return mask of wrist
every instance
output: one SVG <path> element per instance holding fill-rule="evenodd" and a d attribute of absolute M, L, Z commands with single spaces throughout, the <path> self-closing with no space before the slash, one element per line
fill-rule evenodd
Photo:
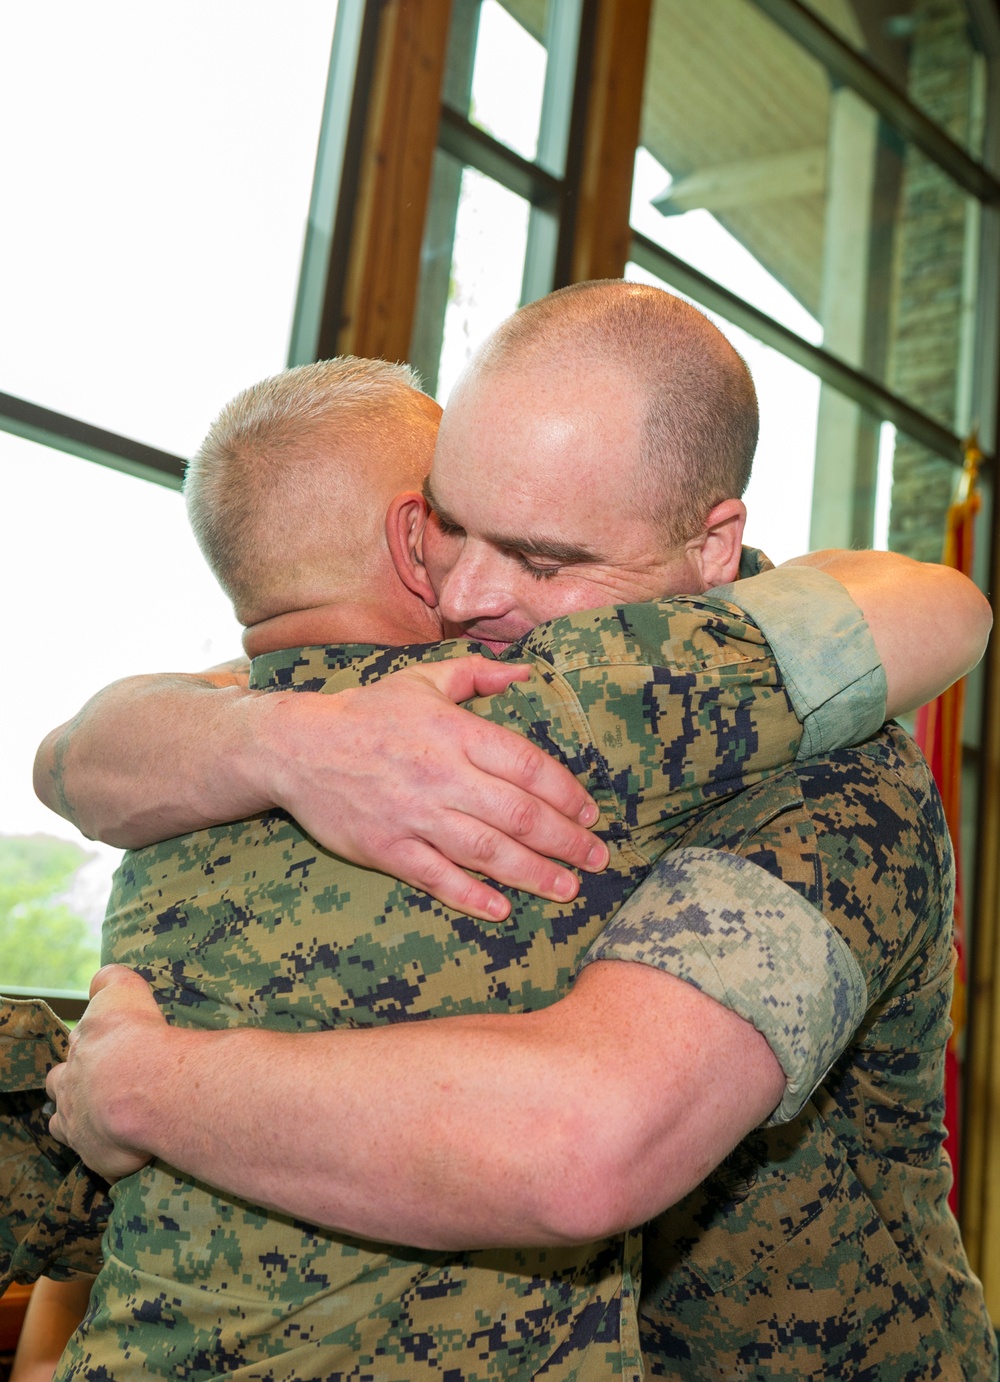
<path fill-rule="evenodd" d="M 162 1026 L 143 1054 L 141 1073 L 117 1108 L 114 1131 L 119 1145 L 141 1155 L 156 1158 L 207 1183 L 244 1195 L 256 1191 L 256 1184 L 242 1180 L 236 1172 L 236 1165 L 254 1161 L 254 1140 L 261 1126 L 260 1088 L 253 1095 L 236 1072 L 267 1069 L 266 1054 L 260 1049 L 282 1035 L 243 1027 L 213 1031 Z M 277 1091 L 272 1089 L 264 1107 L 277 1104 Z M 296 1033 L 295 1043 L 304 1038 Z"/>
<path fill-rule="evenodd" d="M 245 689 L 216 693 L 229 699 L 218 735 L 213 737 L 213 774 L 217 773 L 224 794 L 225 816 L 217 813 L 216 820 L 234 820 L 284 805 L 281 792 L 287 774 L 282 759 L 289 747 L 285 723 L 288 718 L 286 703 L 298 693 L 289 691 L 273 692 Z"/>
<path fill-rule="evenodd" d="M 171 1131 L 184 1116 L 185 1088 L 185 1067 L 191 1054 L 192 1039 L 206 1034 L 169 1026 L 160 1019 L 126 1031 L 119 1026 L 118 1069 L 109 1071 L 108 1092 L 102 1111 L 106 1139 L 123 1150 L 150 1157 L 169 1157 L 170 1144 L 174 1139 Z"/>
<path fill-rule="evenodd" d="M 336 694 L 303 691 L 257 692 L 257 699 L 248 708 L 247 769 L 254 787 L 264 799 L 256 809 L 279 807 L 286 810 L 304 825 L 303 812 L 307 812 L 316 764 L 336 762 L 342 754 L 339 743 L 343 706 L 360 694 L 355 689 L 347 689 Z M 327 791 L 333 786 L 327 781 Z"/>

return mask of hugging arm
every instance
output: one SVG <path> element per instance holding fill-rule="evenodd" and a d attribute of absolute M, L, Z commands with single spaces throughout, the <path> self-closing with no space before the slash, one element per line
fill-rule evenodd
<path fill-rule="evenodd" d="M 245 679 L 223 668 L 217 675 L 135 677 L 109 686 L 43 741 L 35 761 L 35 788 L 43 802 L 91 837 L 132 848 L 277 806 L 285 807 L 322 843 L 355 859 L 350 843 L 337 837 L 338 799 L 323 800 L 348 760 L 375 782 L 385 775 L 383 761 L 366 747 L 368 727 L 380 726 L 380 751 L 392 753 L 404 793 L 408 764 L 434 756 L 443 726 L 463 747 L 436 770 L 449 779 L 440 801 L 458 805 L 471 825 L 457 837 L 437 836 L 419 773 L 412 779 L 414 833 L 430 843 L 433 867 L 415 876 L 390 858 L 384 865 L 452 905 L 459 905 L 460 882 L 446 860 L 476 868 L 476 852 L 498 850 L 493 875 L 510 885 L 530 887 L 533 865 L 507 868 L 502 835 L 517 837 L 530 849 L 584 868 L 589 846 L 582 833 L 552 817 L 550 807 L 571 822 L 589 821 L 585 800 L 570 777 L 516 740 L 439 703 L 431 733 L 402 704 L 393 716 L 400 729 L 391 746 L 382 706 L 360 697 L 351 709 L 304 691 L 264 696 L 246 689 Z M 950 685 L 981 658 L 992 620 L 989 604 L 972 583 L 956 572 L 889 553 L 822 552 L 795 560 L 827 571 L 844 585 L 865 613 L 886 672 L 889 716 L 912 709 Z M 568 887 L 568 874 L 549 870 L 547 881 Z M 810 637 L 810 618 L 803 612 L 802 639 Z M 344 799 L 350 804 L 355 783 L 349 783 Z"/>
<path fill-rule="evenodd" d="M 278 807 L 284 808 L 322 845 L 354 861 L 392 873 L 449 905 L 485 919 L 500 920 L 510 912 L 508 900 L 465 868 L 548 898 L 568 901 L 579 888 L 575 875 L 553 859 L 581 869 L 602 869 L 608 851 L 589 831 L 598 813 L 586 792 L 564 766 L 519 736 L 461 710 L 454 702 L 499 691 L 524 673 L 511 665 L 475 657 L 453 659 L 432 684 L 415 669 L 366 688 L 329 695 L 303 691 L 256 692 L 232 677 L 152 676 L 117 682 L 93 698 L 73 720 L 51 732 L 37 752 L 34 781 L 40 798 L 90 836 L 127 848 Z"/>
<path fill-rule="evenodd" d="M 233 1194 L 341 1231 L 430 1249 L 588 1241 L 644 1219 L 687 1191 L 779 1102 L 785 1079 L 767 1044 L 747 1023 L 683 981 L 644 966 L 609 962 L 591 965 L 561 1002 L 538 1013 L 448 1019 L 342 1032 L 290 1034 L 251 1030 L 206 1033 L 167 1027 L 141 978 L 117 967 L 103 971 L 90 1009 L 74 1040 L 69 1067 L 58 1067 L 49 1080 L 61 1112 L 55 1128 L 109 1175 L 128 1173 L 153 1155 Z M 87 1085 L 115 1091 L 84 1114 Z M 196 1093 L 189 1073 L 198 1066 Z"/>
<path fill-rule="evenodd" d="M 70 720 L 50 731 L 37 750 L 34 767 L 35 794 L 51 809 L 76 825 L 85 835 L 124 848 L 244 815 L 259 808 L 260 792 L 250 786 L 245 766 L 251 748 L 246 706 L 258 696 L 248 690 L 249 662 L 244 658 L 200 674 L 157 674 L 121 679 L 95 694 Z M 218 778 L 203 745 L 218 744 L 231 768 L 224 783 Z M 160 783 L 169 778 L 172 799 L 165 799 Z"/>

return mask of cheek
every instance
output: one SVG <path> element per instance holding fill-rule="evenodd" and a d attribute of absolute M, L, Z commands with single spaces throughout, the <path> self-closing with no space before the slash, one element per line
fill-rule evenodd
<path fill-rule="evenodd" d="M 422 559 L 429 579 L 436 592 L 440 594 L 440 588 L 459 557 L 462 547 L 462 538 L 452 535 L 445 535 L 435 523 L 429 521 L 425 528 L 422 541 Z"/>
<path fill-rule="evenodd" d="M 536 581 L 526 576 L 519 581 L 517 591 L 520 607 L 531 616 L 532 623 L 539 623 L 590 608 L 594 608 L 610 603 L 607 596 L 596 590 L 592 583 L 582 581 L 577 577 L 557 577 L 544 581 Z"/>

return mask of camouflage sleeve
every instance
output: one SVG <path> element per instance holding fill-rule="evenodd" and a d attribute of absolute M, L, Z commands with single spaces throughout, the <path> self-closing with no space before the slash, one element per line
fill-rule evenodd
<path fill-rule="evenodd" d="M 794 767 L 703 813 L 683 838 L 684 849 L 670 856 L 608 925 L 586 959 L 616 958 L 654 964 L 695 984 L 749 1021 L 767 1037 L 789 1081 L 776 1119 L 789 1119 L 852 1041 L 862 1042 L 871 1077 L 894 1078 L 902 1061 L 921 1106 L 934 1097 L 937 1058 L 946 1038 L 952 957 L 953 857 L 939 797 L 920 752 L 897 726 L 888 726 L 868 744 Z"/>
<path fill-rule="evenodd" d="M 48 1131 L 49 1113 L 44 1084 L 49 1069 L 67 1055 L 68 1031 L 42 1001 L 0 999 L 0 1184 L 3 1208 L 0 1218 L 0 1294 L 11 1281 L 31 1282 L 43 1274 L 61 1280 L 98 1271 L 101 1261 L 101 1242 L 110 1206 L 105 1182 L 84 1167 L 74 1152 L 56 1141 Z"/>
<path fill-rule="evenodd" d="M 767 1040 L 787 1078 L 784 1096 L 770 1122 L 784 1122 L 794 1117 L 844 1048 L 867 1009 L 867 986 L 860 968 L 843 939 L 807 900 L 755 863 L 717 850 L 688 848 L 672 851 L 617 913 L 587 955 L 585 964 L 610 958 L 650 965 L 683 979 L 750 1022 Z"/>
<path fill-rule="evenodd" d="M 48 1071 L 56 1064 L 65 1060 L 68 1049 L 69 1030 L 46 1003 L 37 999 L 18 999 L 3 997 L 0 1001 L 0 1088 L 4 1093 L 25 1092 L 43 1088 Z"/>
<path fill-rule="evenodd" d="M 884 722 L 887 690 L 885 673 L 863 614 L 841 583 L 822 571 L 807 567 L 788 567 L 771 570 L 709 593 L 733 603 L 753 620 L 768 641 L 804 733 L 797 757 L 807 759 L 869 738 Z"/>

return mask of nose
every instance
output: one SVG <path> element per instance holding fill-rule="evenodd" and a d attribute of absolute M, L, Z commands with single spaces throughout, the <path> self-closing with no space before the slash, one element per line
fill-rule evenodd
<path fill-rule="evenodd" d="M 504 563 L 501 554 L 493 551 L 486 545 L 466 539 L 457 560 L 448 573 L 438 594 L 440 615 L 447 623 L 466 624 L 482 619 L 495 619 L 504 617 L 513 606 L 509 580 L 505 580 Z"/>

